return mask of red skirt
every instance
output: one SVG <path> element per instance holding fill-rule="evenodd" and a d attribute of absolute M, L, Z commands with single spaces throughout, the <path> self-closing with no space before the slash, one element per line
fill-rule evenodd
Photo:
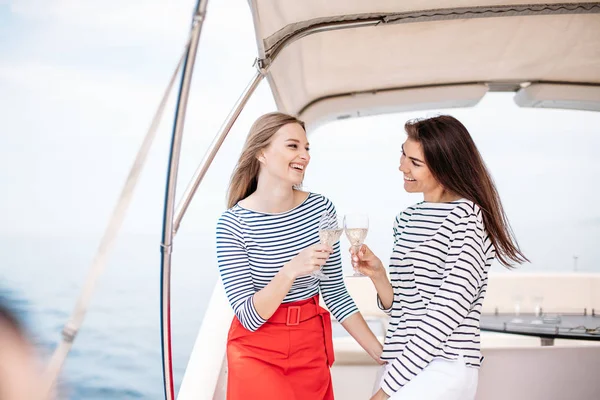
<path fill-rule="evenodd" d="M 237 317 L 233 319 L 228 337 L 227 351 L 228 371 L 227 400 L 247 399 L 274 400 L 286 399 L 291 400 L 334 400 L 333 391 L 329 368 L 334 362 L 330 313 L 319 306 L 318 295 L 309 299 L 292 303 L 282 304 L 268 321 L 255 332 L 249 331 L 242 326 Z"/>

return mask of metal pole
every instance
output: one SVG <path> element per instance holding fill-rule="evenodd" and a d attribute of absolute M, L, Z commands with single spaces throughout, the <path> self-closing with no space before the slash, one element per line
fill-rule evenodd
<path fill-rule="evenodd" d="M 177 209 L 174 225 L 174 230 L 173 234 L 175 235 L 179 229 L 182 220 L 199 186 L 216 155 L 242 110 L 257 87 L 264 77 L 266 72 L 265 69 L 257 68 L 257 72 L 248 85 L 230 112 L 223 125 L 214 138 L 203 158 L 184 194 L 181 202 Z"/>
<path fill-rule="evenodd" d="M 193 19 L 191 40 L 189 46 L 183 70 L 176 110 L 172 136 L 166 187 L 161 248 L 161 333 L 164 391 L 166 400 L 175 400 L 173 379 L 171 339 L 170 306 L 170 279 L 173 227 L 174 204 L 184 122 L 194 65 L 202 27 L 206 12 L 207 0 L 198 0 Z"/>

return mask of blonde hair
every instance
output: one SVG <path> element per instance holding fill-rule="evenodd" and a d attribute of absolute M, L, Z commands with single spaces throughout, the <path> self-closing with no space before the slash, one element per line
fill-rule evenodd
<path fill-rule="evenodd" d="M 267 147 L 270 143 L 272 138 L 279 129 L 285 125 L 292 123 L 300 124 L 304 130 L 305 128 L 304 122 L 290 115 L 278 112 L 273 112 L 264 115 L 258 118 L 251 127 L 242 151 L 231 178 L 228 190 L 227 203 L 228 208 L 232 207 L 255 191 L 257 187 L 260 164 L 257 158 L 259 151 Z"/>

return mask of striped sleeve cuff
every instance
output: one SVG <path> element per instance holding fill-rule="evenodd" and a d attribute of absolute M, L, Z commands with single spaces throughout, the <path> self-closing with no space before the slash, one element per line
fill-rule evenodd
<path fill-rule="evenodd" d="M 254 296 L 249 296 L 249 298 L 242 304 L 244 304 L 239 311 L 238 318 L 244 327 L 250 331 L 254 332 L 260 328 L 266 321 L 258 313 L 255 307 L 253 300 Z"/>
<path fill-rule="evenodd" d="M 382 390 L 390 397 L 399 390 L 411 380 L 403 375 L 401 371 L 398 371 L 394 361 L 384 377 L 382 385 Z"/>
<path fill-rule="evenodd" d="M 393 308 L 393 304 L 388 308 L 384 308 L 384 307 L 378 294 L 377 296 L 377 304 L 379 309 L 383 311 L 389 316 L 391 316 L 392 308 Z"/>
<path fill-rule="evenodd" d="M 352 305 L 348 310 L 346 310 L 342 313 L 338 313 L 338 316 L 334 315 L 334 316 L 339 323 L 340 323 L 344 322 L 347 318 L 356 313 L 359 311 L 357 307 L 353 302 Z"/>

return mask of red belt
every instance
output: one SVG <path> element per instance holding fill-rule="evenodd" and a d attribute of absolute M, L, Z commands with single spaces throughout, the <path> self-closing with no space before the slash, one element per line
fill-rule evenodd
<path fill-rule="evenodd" d="M 282 304 L 268 320 L 268 323 L 283 324 L 290 326 L 295 326 L 303 322 L 318 316 L 320 317 L 323 325 L 325 340 L 325 348 L 329 366 L 332 366 L 335 361 L 332 337 L 332 329 L 330 313 L 319 305 L 319 296 L 316 295 L 309 299 L 290 303 Z"/>

